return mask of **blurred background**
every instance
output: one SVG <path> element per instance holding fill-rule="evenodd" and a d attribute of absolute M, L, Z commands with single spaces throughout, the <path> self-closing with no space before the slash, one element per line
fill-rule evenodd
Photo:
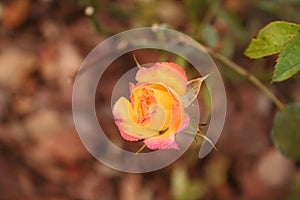
<path fill-rule="evenodd" d="M 296 200 L 300 199 L 300 173 L 299 164 L 282 156 L 275 148 L 271 139 L 271 132 L 274 116 L 277 110 L 269 98 L 243 78 L 220 63 L 217 63 L 223 77 L 226 89 L 228 102 L 226 123 L 220 139 L 216 145 L 217 149 L 201 160 L 197 157 L 201 142 L 195 142 L 183 156 L 171 165 L 158 171 L 144 174 L 132 174 L 115 171 L 103 165 L 89 154 L 81 142 L 75 130 L 71 108 L 72 86 L 76 71 L 90 51 L 100 42 L 116 33 L 133 28 L 148 26 L 165 26 L 182 32 L 231 59 L 258 77 L 284 102 L 300 101 L 299 87 L 300 83 L 299 75 L 285 82 L 269 85 L 277 56 L 256 60 L 247 59 L 243 54 L 250 41 L 262 27 L 274 20 L 284 20 L 300 24 L 300 0 L 182 0 L 62 0 L 0 0 L 0 199 L 33 200 L 37 199 L 56 200 L 108 200 L 113 199 L 136 200 L 193 200 Z M 132 146 L 121 138 L 114 124 L 111 114 L 109 97 L 118 77 L 135 65 L 131 54 L 126 54 L 115 61 L 109 69 L 101 80 L 105 85 L 98 89 L 96 97 L 97 111 L 102 115 L 109 116 L 100 122 L 105 127 L 111 140 L 122 147 L 136 151 L 137 146 Z M 140 63 L 146 63 L 175 58 L 163 52 L 146 50 L 134 52 Z M 205 101 L 205 95 L 201 94 L 199 99 Z"/>

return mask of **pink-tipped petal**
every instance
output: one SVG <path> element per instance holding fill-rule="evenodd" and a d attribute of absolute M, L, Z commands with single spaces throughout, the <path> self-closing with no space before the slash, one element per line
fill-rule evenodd
<path fill-rule="evenodd" d="M 179 132 L 183 130 L 187 127 L 189 126 L 190 120 L 189 116 L 188 114 L 184 114 L 184 116 L 180 126 L 176 133 L 164 133 L 167 135 L 163 135 L 150 138 L 144 140 L 145 145 L 150 149 L 154 150 L 163 149 L 174 149 L 179 150 L 178 144 L 176 141 L 176 136 L 177 132 Z"/>
<path fill-rule="evenodd" d="M 186 75 L 183 69 L 179 66 L 174 63 L 170 64 L 171 63 L 156 63 L 155 65 L 149 68 L 143 68 L 143 67 L 139 70 L 138 71 L 136 75 L 136 80 L 140 82 L 146 82 L 159 83 L 163 84 L 172 89 L 181 96 L 185 94 L 186 91 L 187 79 Z"/>
<path fill-rule="evenodd" d="M 173 137 L 169 137 L 161 135 L 162 136 L 157 136 L 145 139 L 144 142 L 144 143 L 148 148 L 152 150 L 167 149 L 174 149 L 178 150 L 179 148 L 177 143 L 175 139 L 175 134 L 170 134 L 174 136 Z"/>
<path fill-rule="evenodd" d="M 181 76 L 186 78 L 187 79 L 186 73 L 185 73 L 184 69 L 175 63 L 169 62 L 159 62 L 155 64 L 158 64 L 163 65 L 173 69 L 177 71 L 177 72 L 181 74 Z"/>
<path fill-rule="evenodd" d="M 128 141 L 138 141 L 142 139 L 135 137 L 134 137 L 127 134 L 121 130 L 119 129 L 121 135 L 123 139 L 124 139 Z"/>

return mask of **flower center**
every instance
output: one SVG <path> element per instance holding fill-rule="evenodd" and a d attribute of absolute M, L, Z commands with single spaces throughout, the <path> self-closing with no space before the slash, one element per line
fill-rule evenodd
<path fill-rule="evenodd" d="M 142 124 L 146 122 L 150 117 L 149 113 L 149 109 L 151 105 L 157 104 L 156 100 L 154 96 L 154 92 L 152 88 L 140 88 L 142 89 L 138 92 L 137 99 L 138 97 L 137 114 L 138 114 L 137 119 L 138 124 Z"/>

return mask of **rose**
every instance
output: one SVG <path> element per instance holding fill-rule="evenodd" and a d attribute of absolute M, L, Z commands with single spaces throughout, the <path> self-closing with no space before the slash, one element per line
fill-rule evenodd
<path fill-rule="evenodd" d="M 115 123 L 119 130 L 121 135 L 125 140 L 132 141 L 136 141 L 143 140 L 144 144 L 150 149 L 178 149 L 178 145 L 176 141 L 176 134 L 185 128 L 189 125 L 189 116 L 184 113 L 184 106 L 180 98 L 186 93 L 187 87 L 187 77 L 185 71 L 175 63 L 165 62 L 155 64 L 149 68 L 140 67 L 136 75 L 137 84 L 130 83 L 130 102 L 124 97 L 118 99 L 113 108 L 113 115 L 115 119 Z"/>

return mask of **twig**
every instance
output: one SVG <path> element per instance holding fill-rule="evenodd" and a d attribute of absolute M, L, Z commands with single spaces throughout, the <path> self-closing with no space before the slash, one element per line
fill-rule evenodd
<path fill-rule="evenodd" d="M 246 70 L 242 68 L 242 67 L 230 60 L 224 56 L 216 52 L 208 47 L 204 46 L 203 46 L 209 54 L 217 60 L 221 62 L 239 74 L 243 76 L 256 86 L 271 99 L 276 106 L 281 110 L 285 107 L 283 103 L 271 92 L 269 88 L 268 88 L 258 79 L 253 75 Z"/>

